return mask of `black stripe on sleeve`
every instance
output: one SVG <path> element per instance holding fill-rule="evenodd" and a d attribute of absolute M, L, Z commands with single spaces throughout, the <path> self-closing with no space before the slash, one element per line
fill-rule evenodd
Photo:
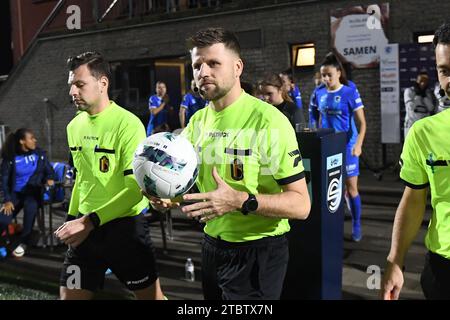
<path fill-rule="evenodd" d="M 111 149 L 99 148 L 95 147 L 94 152 L 106 153 L 111 154 L 115 154 L 115 150 Z"/>
<path fill-rule="evenodd" d="M 133 170 L 131 169 L 126 170 L 124 172 L 124 176 L 131 175 L 133 174 Z"/>
<path fill-rule="evenodd" d="M 225 151 L 223 151 L 227 154 L 232 155 L 238 156 L 236 155 L 243 156 L 251 156 L 252 154 L 252 150 L 250 149 L 241 149 L 225 148 Z"/>
<path fill-rule="evenodd" d="M 403 179 L 401 179 L 405 185 L 413 189 L 417 189 L 416 190 L 427 188 L 429 185 L 429 183 L 421 184 L 422 185 L 417 185 L 410 183 Z"/>
<path fill-rule="evenodd" d="M 302 179 L 305 178 L 305 172 L 303 171 L 295 175 L 285 178 L 279 179 L 275 179 L 279 185 L 286 185 L 291 183 Z"/>
<path fill-rule="evenodd" d="M 448 162 L 447 161 L 449 160 L 443 160 L 431 161 L 428 159 L 427 158 L 426 163 L 429 166 L 448 166 Z"/>

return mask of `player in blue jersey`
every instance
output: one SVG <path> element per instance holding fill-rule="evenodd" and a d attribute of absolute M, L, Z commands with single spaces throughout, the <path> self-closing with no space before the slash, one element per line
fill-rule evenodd
<path fill-rule="evenodd" d="M 186 127 L 194 113 L 201 109 L 205 107 L 206 101 L 200 96 L 198 92 L 198 88 L 196 87 L 195 80 L 191 80 L 191 92 L 189 92 L 184 96 L 180 106 L 179 116 L 180 120 L 180 124 L 182 129 Z"/>
<path fill-rule="evenodd" d="M 147 136 L 150 136 L 155 130 L 167 125 L 167 107 L 169 102 L 169 98 L 167 94 L 167 88 L 165 83 L 159 80 L 156 84 L 156 94 L 151 96 L 149 99 L 148 106 L 150 114 L 149 121 L 147 127 Z"/>
<path fill-rule="evenodd" d="M 318 126 L 319 114 L 318 107 L 315 103 L 316 95 L 316 91 L 322 89 L 327 86 L 320 80 L 319 82 L 315 77 L 314 81 L 316 86 L 312 94 L 311 93 L 309 108 L 309 127 L 312 128 L 317 128 Z M 355 83 L 350 80 L 346 79 L 345 75 L 341 76 L 342 84 L 343 82 L 344 85 L 346 80 L 346 85 L 356 90 L 357 97 L 360 98 L 359 92 L 357 88 Z M 316 73 L 321 77 L 320 71 Z"/>
<path fill-rule="evenodd" d="M 349 196 L 350 207 L 352 216 L 352 240 L 359 241 L 362 237 L 360 221 L 361 211 L 361 200 L 359 194 L 357 185 L 359 172 L 359 156 L 361 155 L 363 142 L 366 131 L 366 124 L 362 101 L 358 92 L 355 88 L 345 85 L 346 79 L 342 77 L 343 73 L 342 65 L 333 53 L 328 53 L 321 65 L 320 71 L 324 85 L 315 89 L 315 97 L 311 104 L 316 106 L 319 113 L 319 118 L 318 127 L 327 128 L 334 128 L 337 132 L 347 132 L 346 165 L 346 190 Z M 355 122 L 355 118 L 359 124 L 359 134 Z"/>
<path fill-rule="evenodd" d="M 302 109 L 302 100 L 301 93 L 299 87 L 295 84 L 292 73 L 289 69 L 280 73 L 279 75 L 283 82 L 283 84 L 290 97 L 297 107 L 297 108 Z"/>
<path fill-rule="evenodd" d="M 45 184 L 49 186 L 54 185 L 54 171 L 48 160 L 43 150 L 36 147 L 36 139 L 32 131 L 26 128 L 21 128 L 8 136 L 2 148 L 2 162 L 1 167 L 2 189 L 4 196 L 4 202 L 0 210 L 0 235 L 5 230 L 12 221 L 23 208 L 24 213 L 23 224 L 23 230 L 18 240 L 11 243 L 11 249 L 13 256 L 20 257 L 24 254 L 30 238 L 38 208 L 42 203 L 42 190 Z"/>

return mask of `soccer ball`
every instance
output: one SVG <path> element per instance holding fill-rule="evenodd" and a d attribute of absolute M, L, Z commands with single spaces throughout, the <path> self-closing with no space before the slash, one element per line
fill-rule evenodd
<path fill-rule="evenodd" d="M 137 148 L 135 152 L 133 164 L 134 173 L 138 184 L 140 188 L 150 195 L 159 198 L 174 198 L 184 194 L 193 186 L 198 175 L 198 164 L 197 155 L 191 143 L 184 137 L 167 132 L 161 132 L 152 135 L 143 140 Z"/>

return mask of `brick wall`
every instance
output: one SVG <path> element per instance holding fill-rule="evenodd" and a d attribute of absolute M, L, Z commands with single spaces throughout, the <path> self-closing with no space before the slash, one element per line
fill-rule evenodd
<path fill-rule="evenodd" d="M 261 29 L 263 38 L 263 46 L 259 48 L 245 49 L 243 53 L 245 64 L 244 79 L 254 81 L 262 78 L 266 73 L 286 69 L 289 63 L 289 43 L 299 43 L 313 41 L 316 45 L 317 62 L 329 51 L 329 9 L 346 7 L 352 5 L 364 5 L 381 2 L 360 0 L 362 1 L 321 1 L 306 3 L 294 3 L 249 10 L 241 9 L 234 12 L 226 12 L 201 17 L 144 24 L 133 28 L 127 27 L 92 33 L 89 32 L 41 39 L 33 50 L 26 64 L 20 66 L 0 92 L 0 121 L 14 129 L 25 125 L 35 130 L 42 146 L 47 148 L 45 126 L 45 116 L 46 104 L 42 101 L 45 96 L 60 108 L 53 111 L 52 118 L 53 157 L 63 159 L 67 154 L 66 134 L 65 127 L 74 114 L 74 108 L 69 102 L 65 61 L 68 56 L 87 50 L 97 50 L 104 53 L 111 61 L 152 58 L 182 55 L 186 54 L 185 39 L 196 30 L 209 26 L 221 26 L 237 31 Z M 390 43 L 412 43 L 414 32 L 434 30 L 444 21 L 450 11 L 450 2 L 434 0 L 423 1 L 413 0 L 409 1 L 391 0 L 390 5 L 390 18 L 387 33 Z M 376 167 L 382 165 L 382 152 L 380 127 L 379 74 L 378 69 L 361 69 L 352 71 L 352 78 L 357 85 L 364 101 L 368 128 L 364 150 L 364 156 L 369 165 Z M 296 74 L 302 92 L 303 100 L 307 103 L 313 87 L 312 79 L 314 71 Z M 390 145 L 386 148 L 388 161 L 396 161 L 401 149 L 400 145 Z"/>

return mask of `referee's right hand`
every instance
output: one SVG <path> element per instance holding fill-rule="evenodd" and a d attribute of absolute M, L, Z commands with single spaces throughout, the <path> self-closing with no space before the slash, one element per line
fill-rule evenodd
<path fill-rule="evenodd" d="M 180 202 L 174 202 L 170 199 L 163 199 L 152 196 L 146 193 L 145 191 L 141 190 L 142 194 L 147 198 L 149 199 L 149 202 L 152 207 L 156 210 L 162 212 L 166 211 L 170 209 L 175 208 L 180 206 Z"/>
<path fill-rule="evenodd" d="M 396 263 L 391 263 L 393 262 L 388 261 L 382 282 L 380 295 L 382 300 L 398 300 L 399 298 L 400 292 L 402 288 L 404 283 L 404 279 L 402 270 L 400 266 Z"/>

